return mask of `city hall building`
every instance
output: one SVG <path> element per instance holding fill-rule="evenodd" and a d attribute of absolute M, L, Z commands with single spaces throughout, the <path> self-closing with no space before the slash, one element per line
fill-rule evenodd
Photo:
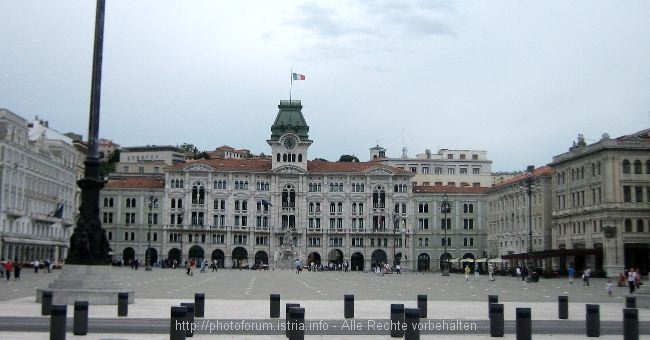
<path fill-rule="evenodd" d="M 480 257 L 487 249 L 484 222 L 480 217 L 484 208 L 485 189 L 477 188 L 414 187 L 413 172 L 372 160 L 368 162 L 342 162 L 308 161 L 310 144 L 309 129 L 303 115 L 301 102 L 282 100 L 268 140 L 271 150 L 270 156 L 265 157 L 194 160 L 165 167 L 162 176 L 113 176 L 101 193 L 103 226 L 106 230 L 116 258 L 126 261 L 149 258 L 153 262 L 165 259 L 181 264 L 190 259 L 215 260 L 220 267 L 231 268 L 261 266 L 286 267 L 299 258 L 305 265 L 347 265 L 350 270 L 367 271 L 374 265 L 389 264 L 412 270 L 439 270 L 438 260 L 447 249 L 447 258 Z M 440 206 L 445 193 L 454 208 L 447 216 L 448 224 L 440 215 Z M 446 230 L 441 227 L 443 223 L 450 227 Z"/>

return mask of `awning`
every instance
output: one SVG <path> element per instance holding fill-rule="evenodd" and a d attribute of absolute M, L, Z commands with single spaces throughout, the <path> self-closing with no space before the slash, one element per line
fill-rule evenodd
<path fill-rule="evenodd" d="M 465 258 L 460 261 L 464 263 L 468 262 L 472 263 L 475 262 L 475 259 L 471 258 Z"/>
<path fill-rule="evenodd" d="M 476 259 L 475 262 L 478 263 L 485 263 L 487 260 L 487 258 L 478 258 L 480 259 Z"/>
<path fill-rule="evenodd" d="M 493 259 L 489 259 L 488 262 L 491 263 L 501 263 L 506 261 L 506 260 L 499 258 L 495 258 Z"/>
<path fill-rule="evenodd" d="M 572 249 L 553 249 L 533 252 L 531 253 L 524 253 L 503 255 L 501 258 L 504 260 L 517 259 L 540 258 L 556 257 L 573 256 L 598 255 L 602 255 L 602 248 L 594 248 L 590 249 L 586 248 L 576 248 Z"/>

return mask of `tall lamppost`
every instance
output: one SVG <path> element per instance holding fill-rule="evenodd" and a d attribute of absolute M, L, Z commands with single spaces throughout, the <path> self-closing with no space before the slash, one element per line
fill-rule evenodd
<path fill-rule="evenodd" d="M 447 231 L 448 227 L 447 214 L 451 212 L 451 205 L 448 200 L 448 196 L 446 192 L 447 191 L 443 191 L 443 200 L 441 204 L 441 212 L 443 213 L 444 217 L 442 225 L 444 229 L 444 243 L 443 241 L 444 248 L 444 255 L 443 253 L 444 258 L 442 272 L 442 276 L 449 276 L 449 259 L 447 251 L 447 242 L 448 244 Z"/>
<path fill-rule="evenodd" d="M 145 271 L 150 271 L 152 270 L 151 263 L 152 262 L 151 255 L 151 249 L 152 227 L 152 221 L 153 219 L 152 210 L 155 200 L 153 195 L 151 194 L 149 197 L 149 201 L 148 206 L 149 210 L 148 219 L 148 247 L 145 253 L 145 258 L 146 264 Z"/>
<path fill-rule="evenodd" d="M 535 188 L 533 183 L 534 179 L 533 177 L 534 165 L 529 165 L 526 170 L 527 176 L 521 186 L 522 191 L 528 196 L 528 217 L 529 227 L 528 248 L 527 265 L 528 273 L 527 282 L 534 282 L 533 274 L 533 270 L 534 264 L 532 257 L 533 250 L 532 233 L 532 194 Z"/>
<path fill-rule="evenodd" d="M 399 217 L 398 212 L 394 211 L 392 215 L 393 219 L 393 267 L 395 267 L 398 263 L 398 261 L 396 255 L 396 233 L 399 229 Z"/>
<path fill-rule="evenodd" d="M 185 268 L 185 265 L 183 261 L 183 240 L 184 234 L 183 236 L 184 222 L 185 211 L 183 207 L 179 207 L 180 215 L 180 250 L 179 265 L 181 268 Z"/>

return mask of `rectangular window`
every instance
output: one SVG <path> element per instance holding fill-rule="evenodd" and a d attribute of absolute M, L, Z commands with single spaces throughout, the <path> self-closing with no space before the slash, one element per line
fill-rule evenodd
<path fill-rule="evenodd" d="M 624 202 L 631 202 L 631 187 L 629 186 L 624 186 L 623 189 L 623 198 Z"/>
<path fill-rule="evenodd" d="M 429 167 L 422 167 L 422 173 L 424 174 L 428 174 L 429 172 Z"/>
<path fill-rule="evenodd" d="M 642 202 L 643 200 L 643 198 L 642 187 L 635 187 L 635 201 L 638 202 Z"/>

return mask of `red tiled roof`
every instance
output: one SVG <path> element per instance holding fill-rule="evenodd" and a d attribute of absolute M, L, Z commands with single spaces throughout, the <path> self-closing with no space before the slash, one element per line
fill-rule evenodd
<path fill-rule="evenodd" d="M 457 193 L 462 194 L 468 193 L 469 194 L 482 194 L 486 193 L 489 188 L 485 187 L 474 187 L 466 186 L 462 187 L 452 186 L 413 186 L 413 193 L 437 193 L 441 194 L 444 193 L 453 194 Z"/>
<path fill-rule="evenodd" d="M 517 175 L 511 178 L 492 187 L 492 189 L 504 187 L 522 181 L 528 177 L 528 174 L 525 172 Z M 534 169 L 533 174 L 532 172 L 532 177 L 538 177 L 544 175 L 549 175 L 554 172 L 553 168 L 547 165 Z"/>
<path fill-rule="evenodd" d="M 261 172 L 270 171 L 272 164 L 270 159 L 253 158 L 251 159 L 236 159 L 210 159 L 208 160 L 204 159 L 192 160 L 187 162 L 174 165 L 166 168 L 169 171 L 180 170 L 192 164 L 203 164 L 211 167 L 215 169 L 215 171 L 259 171 Z"/>
<path fill-rule="evenodd" d="M 185 163 L 177 164 L 166 168 L 166 170 L 180 170 L 192 164 L 203 164 L 211 167 L 218 171 L 248 171 L 271 172 L 272 160 L 269 156 L 269 158 L 231 159 L 207 159 L 192 160 Z M 411 174 L 411 172 L 386 165 L 375 163 L 377 162 L 335 162 L 313 161 L 308 161 L 308 172 L 315 173 L 357 172 L 361 173 L 374 168 L 378 168 L 385 169 L 400 174 Z"/>
<path fill-rule="evenodd" d="M 109 179 L 106 184 L 104 188 L 121 189 L 134 188 L 138 188 L 163 189 L 165 185 L 164 179 L 159 177 L 155 178 L 147 177 L 124 177 L 126 178 Z"/>
<path fill-rule="evenodd" d="M 335 162 L 313 161 L 308 161 L 308 171 L 313 173 L 342 172 L 364 172 L 372 168 L 381 168 L 400 174 L 413 174 L 409 171 L 408 171 L 375 162 Z"/>

